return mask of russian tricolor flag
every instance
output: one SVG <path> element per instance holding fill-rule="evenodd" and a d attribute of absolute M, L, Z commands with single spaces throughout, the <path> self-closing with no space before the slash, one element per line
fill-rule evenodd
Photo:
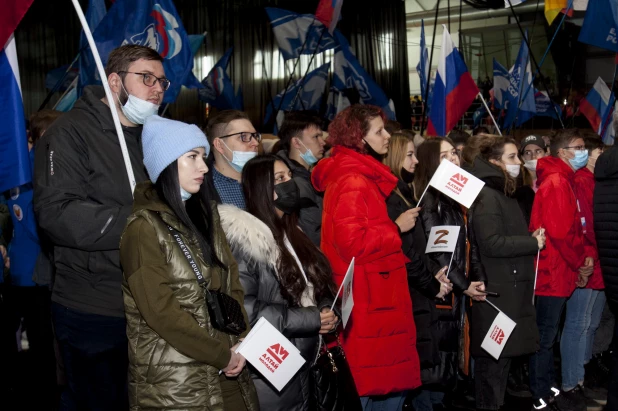
<path fill-rule="evenodd" d="M 315 13 L 316 19 L 323 23 L 328 28 L 331 35 L 333 34 L 337 23 L 340 17 L 341 9 L 343 0 L 320 0 L 317 8 Z"/>
<path fill-rule="evenodd" d="M 468 70 L 462 57 L 455 46 L 445 25 L 443 25 L 442 51 L 434 86 L 428 128 L 428 135 L 446 136 L 449 131 L 453 129 L 461 117 L 470 106 L 479 92 L 477 87 Z"/>
<path fill-rule="evenodd" d="M 581 101 L 580 106 L 580 110 L 588 120 L 593 128 L 597 133 L 601 133 L 602 122 L 604 113 L 606 113 L 610 100 L 611 92 L 604 81 L 599 77 L 596 81 L 593 87 L 587 95 L 586 98 Z"/>

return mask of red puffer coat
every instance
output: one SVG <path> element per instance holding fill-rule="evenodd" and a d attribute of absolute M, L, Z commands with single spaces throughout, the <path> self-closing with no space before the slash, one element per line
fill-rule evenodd
<path fill-rule="evenodd" d="M 539 296 L 569 297 L 576 287 L 580 267 L 584 265 L 585 255 L 584 237 L 574 189 L 574 172 L 563 160 L 553 157 L 545 157 L 538 160 L 537 166 L 538 188 L 534 201 L 529 229 L 533 231 L 543 227 L 546 231 L 546 248 L 541 251 L 538 269 L 538 275 L 535 294 Z"/>
<path fill-rule="evenodd" d="M 586 252 L 586 256 L 590 256 L 594 258 L 594 271 L 588 282 L 586 288 L 601 290 L 605 288 L 599 260 L 595 232 L 594 232 L 593 209 L 593 196 L 595 184 L 594 174 L 587 168 L 585 167 L 576 171 L 574 181 L 575 187 L 575 191 L 580 203 L 581 216 L 585 218 L 586 224 L 585 242 Z"/>
<path fill-rule="evenodd" d="M 421 385 L 418 355 L 416 349 L 416 333 L 407 281 L 406 260 L 401 248 L 401 240 L 396 225 L 389 219 L 385 199 L 397 185 L 397 179 L 388 168 L 371 157 L 339 146 L 334 149 L 333 156 L 319 163 L 312 173 L 312 183 L 318 191 L 325 191 L 321 243 L 322 250 L 331 263 L 335 282 L 340 285 L 351 260 L 355 256 L 355 266 L 353 287 L 354 307 L 342 339 L 342 343 L 360 396 L 382 395 L 412 389 Z"/>

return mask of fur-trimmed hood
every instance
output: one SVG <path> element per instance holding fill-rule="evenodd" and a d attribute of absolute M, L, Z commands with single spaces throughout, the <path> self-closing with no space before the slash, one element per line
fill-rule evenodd
<path fill-rule="evenodd" d="M 218 211 L 220 216 L 221 224 L 231 249 L 234 254 L 238 253 L 246 257 L 247 259 L 258 263 L 267 264 L 274 268 L 276 267 L 279 256 L 279 250 L 271 230 L 260 220 L 251 214 L 232 205 L 224 204 L 219 204 Z"/>

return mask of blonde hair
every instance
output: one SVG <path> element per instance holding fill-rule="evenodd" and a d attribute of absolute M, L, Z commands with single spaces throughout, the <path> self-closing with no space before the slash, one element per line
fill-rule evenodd
<path fill-rule="evenodd" d="M 389 167 L 391 171 L 398 179 L 402 179 L 401 172 L 405 158 L 407 154 L 407 147 L 409 143 L 414 143 L 413 139 L 405 133 L 396 132 L 392 134 L 389 144 L 389 149 L 387 154 L 383 160 L 384 164 Z M 412 206 L 410 202 L 403 195 L 397 187 L 393 191 L 400 197 L 401 197 L 408 207 Z"/>
<path fill-rule="evenodd" d="M 413 142 L 413 139 L 402 133 L 397 132 L 392 134 L 389 144 L 389 149 L 387 155 L 383 158 L 383 163 L 390 168 L 392 173 L 398 178 L 401 179 L 401 171 L 407 152 L 407 147 L 408 143 Z"/>

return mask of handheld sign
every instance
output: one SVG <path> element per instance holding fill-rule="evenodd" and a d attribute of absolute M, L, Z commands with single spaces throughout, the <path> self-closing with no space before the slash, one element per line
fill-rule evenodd
<path fill-rule="evenodd" d="M 454 252 L 457 244 L 458 235 L 461 228 L 460 226 L 436 226 L 431 228 L 427 243 L 426 253 L 439 252 Z"/>
<path fill-rule="evenodd" d="M 419 205 L 423 197 L 429 186 L 432 186 L 449 197 L 468 208 L 472 205 L 485 183 L 471 174 L 465 171 L 448 160 L 444 159 L 440 164 L 418 202 Z"/>
<path fill-rule="evenodd" d="M 331 310 L 333 309 L 336 301 L 341 293 L 342 299 L 342 323 L 344 328 L 345 328 L 349 319 L 354 305 L 353 292 L 352 293 L 353 285 L 354 270 L 355 262 L 355 258 L 353 258 L 351 262 L 333 303 Z"/>
<path fill-rule="evenodd" d="M 235 352 L 241 355 L 278 390 L 281 391 L 302 366 L 305 362 L 298 349 L 271 324 L 263 317 L 261 317 Z"/>
<path fill-rule="evenodd" d="M 516 323 L 489 301 L 485 300 L 488 303 L 495 308 L 499 313 L 491 325 L 481 345 L 481 347 L 497 360 L 499 359 L 502 351 L 516 325 Z"/>

